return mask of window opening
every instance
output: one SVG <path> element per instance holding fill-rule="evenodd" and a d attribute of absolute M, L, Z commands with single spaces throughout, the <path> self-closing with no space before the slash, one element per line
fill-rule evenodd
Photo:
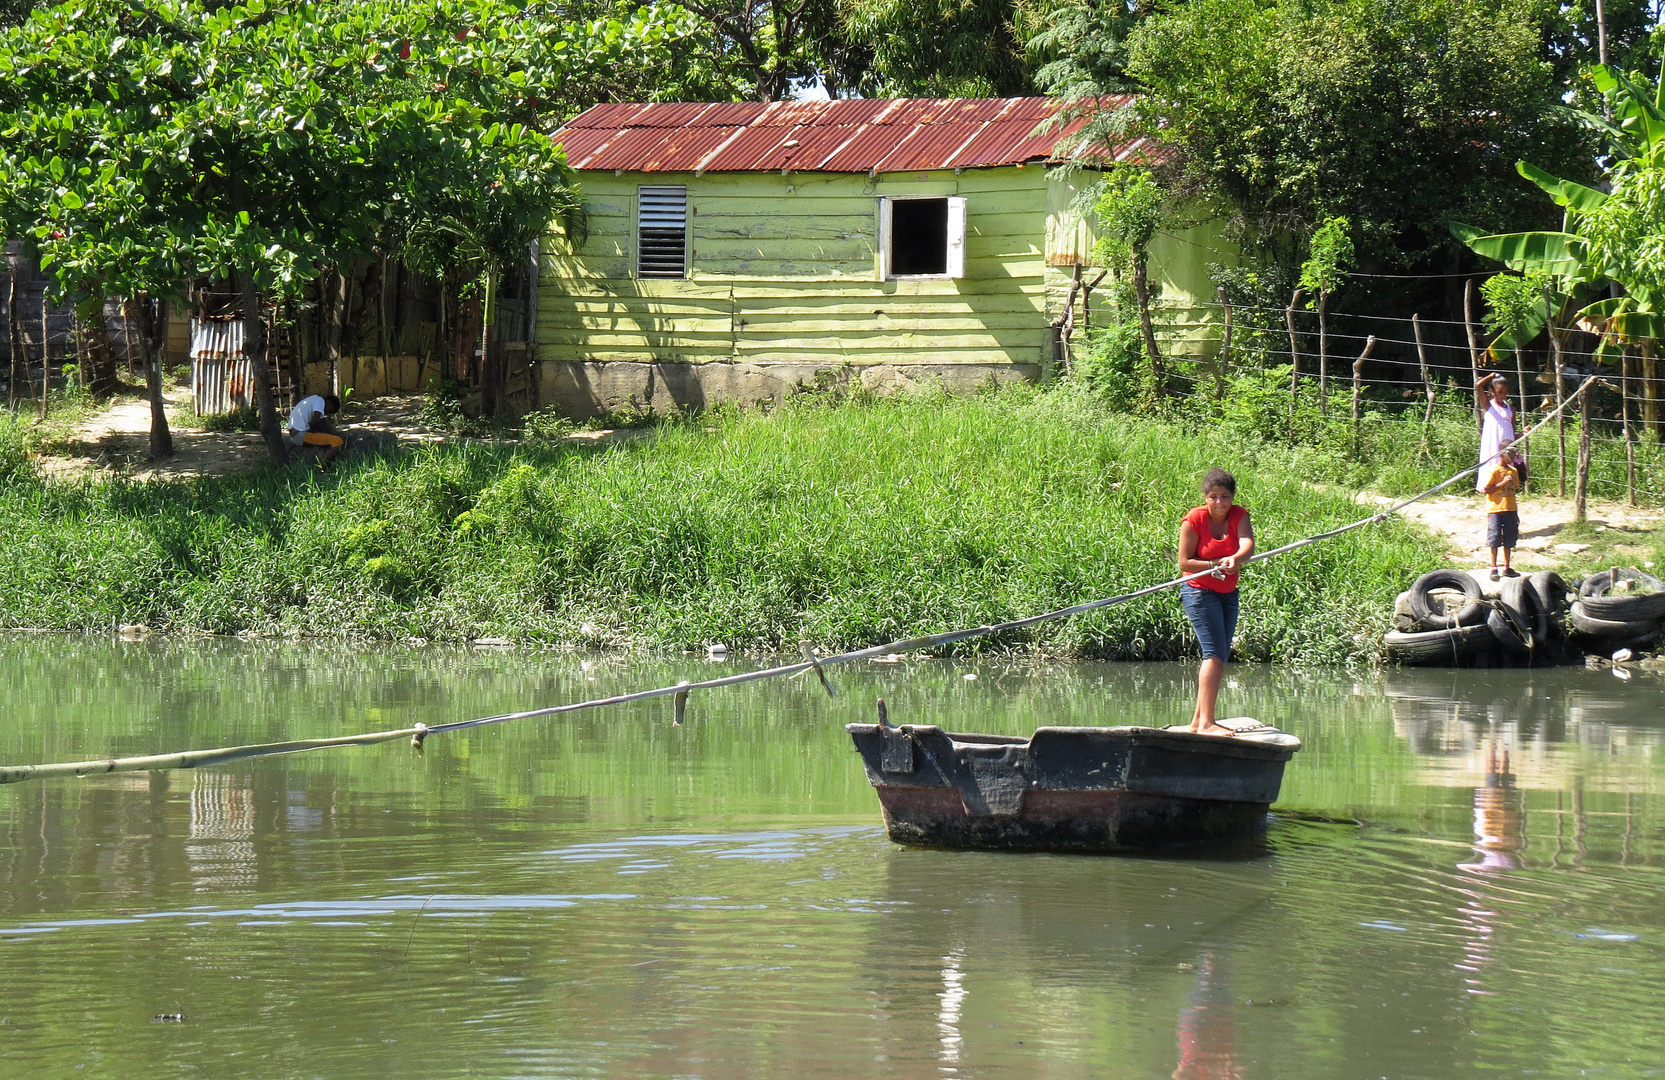
<path fill-rule="evenodd" d="M 929 277 L 959 278 L 964 276 L 966 224 L 966 200 L 962 197 L 949 196 L 940 198 L 886 197 L 879 200 L 880 254 L 884 278 Z"/>
<path fill-rule="evenodd" d="M 637 228 L 637 276 L 641 278 L 685 278 L 687 270 L 687 195 L 685 186 L 646 186 L 638 188 Z"/>
<path fill-rule="evenodd" d="M 947 274 L 948 199 L 894 199 L 892 210 L 891 273 L 896 276 L 943 275 Z"/>

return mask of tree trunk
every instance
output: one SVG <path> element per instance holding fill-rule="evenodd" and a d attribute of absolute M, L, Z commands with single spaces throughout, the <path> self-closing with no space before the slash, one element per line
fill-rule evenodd
<path fill-rule="evenodd" d="M 340 395 L 340 363 L 342 354 L 341 347 L 348 293 L 347 278 L 337 270 L 332 269 L 325 277 L 321 292 L 324 319 L 323 331 L 325 356 L 328 366 L 329 387 L 332 394 Z"/>
<path fill-rule="evenodd" d="M 485 283 L 485 293 L 482 307 L 480 341 L 480 375 L 482 416 L 497 417 L 502 408 L 503 371 L 494 324 L 496 315 L 498 274 L 495 268 L 488 266 Z"/>
<path fill-rule="evenodd" d="M 1630 398 L 1630 351 L 1628 347 L 1621 354 L 1621 410 L 1627 472 L 1627 504 L 1633 507 L 1637 505 L 1635 489 L 1636 481 L 1635 440 L 1631 419 Z"/>
<path fill-rule="evenodd" d="M 150 404 L 151 426 L 149 443 L 152 458 L 171 457 L 175 452 L 166 415 L 162 366 L 166 332 L 166 302 L 142 297 L 127 303 L 137 309 L 146 383 L 146 397 Z"/>
<path fill-rule="evenodd" d="M 289 449 L 278 417 L 267 355 L 265 327 L 261 315 L 261 296 L 252 274 L 240 270 L 235 277 L 243 309 L 243 349 L 250 362 L 255 388 L 261 435 L 274 464 L 281 466 L 289 461 Z"/>
<path fill-rule="evenodd" d="M 1665 430 L 1661 423 L 1660 397 L 1658 381 L 1658 358 L 1650 343 L 1644 350 L 1642 369 L 1642 416 L 1644 433 L 1651 433 L 1656 442 L 1665 439 Z"/>
<path fill-rule="evenodd" d="M 96 397 L 107 397 L 115 392 L 117 385 L 116 360 L 111 346 L 105 314 L 105 300 L 99 296 L 91 319 L 82 323 L 84 357 L 82 367 L 82 378 L 90 393 Z"/>
<path fill-rule="evenodd" d="M 1148 286 L 1146 253 L 1142 247 L 1133 252 L 1133 282 L 1144 344 L 1152 366 L 1152 375 L 1156 394 L 1161 397 L 1165 391 L 1165 381 L 1162 358 L 1155 336 L 1150 307 L 1150 295 Z"/>

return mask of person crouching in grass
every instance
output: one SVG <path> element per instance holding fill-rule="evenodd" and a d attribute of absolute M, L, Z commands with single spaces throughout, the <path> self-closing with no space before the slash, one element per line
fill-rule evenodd
<path fill-rule="evenodd" d="M 287 435 L 290 445 L 298 448 L 306 445 L 321 446 L 325 448 L 322 464 L 326 466 L 333 461 L 344 445 L 344 439 L 332 430 L 332 425 L 327 418 L 340 412 L 340 398 L 333 395 L 311 395 L 301 400 L 291 412 Z"/>
<path fill-rule="evenodd" d="M 1504 454 L 1492 468 L 1485 479 L 1483 490 L 1488 500 L 1487 529 L 1487 542 L 1491 557 L 1490 579 L 1497 582 L 1500 577 L 1498 554 L 1501 548 L 1503 557 L 1502 576 L 1512 578 L 1520 576 L 1512 567 L 1512 550 L 1518 544 L 1519 522 L 1516 493 L 1520 485 L 1520 474 L 1513 454 Z"/>

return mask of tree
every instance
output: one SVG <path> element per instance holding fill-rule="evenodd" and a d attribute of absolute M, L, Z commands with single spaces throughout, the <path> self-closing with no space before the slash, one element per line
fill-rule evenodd
<path fill-rule="evenodd" d="M 1451 250 L 1445 224 L 1454 217 L 1473 221 L 1528 223 L 1542 220 L 1543 203 L 1509 176 L 1509 163 L 1528 152 L 1574 176 L 1589 172 L 1589 138 L 1560 112 L 1562 87 L 1543 55 L 1547 11 L 1533 0 L 1195 0 L 1144 19 L 1128 36 L 1127 75 L 1145 88 L 1133 119 L 1138 130 L 1170 148 L 1163 179 L 1175 192 L 1210 201 L 1225 211 L 1246 244 L 1291 259 L 1296 241 L 1328 217 L 1348 217 L 1363 259 L 1408 267 Z"/>
<path fill-rule="evenodd" d="M 1127 273 L 1131 278 L 1145 352 L 1151 365 L 1153 382 L 1157 393 L 1163 392 L 1165 380 L 1161 353 L 1154 331 L 1148 275 L 1148 246 L 1168 219 L 1168 199 L 1148 169 L 1136 166 L 1125 166 L 1113 170 L 1106 179 L 1095 210 L 1101 226 L 1101 236 L 1094 254 L 1098 260 Z"/>
<path fill-rule="evenodd" d="M 611 31 L 599 45 L 571 25 L 554 31 L 508 0 L 419 4 L 403 0 L 282 6 L 259 0 L 235 8 L 188 0 L 84 0 L 42 12 L 0 38 L 0 67 L 7 224 L 30 220 L 35 244 L 63 291 L 170 299 L 200 278 L 231 278 L 243 295 L 246 349 L 252 356 L 263 437 L 275 462 L 287 457 L 264 358 L 263 299 L 294 299 L 321 268 L 367 251 L 386 233 L 410 234 L 443 219 L 467 221 L 482 251 L 535 232 L 571 201 L 572 177 L 548 137 L 508 116 L 531 114 L 565 85 L 562 53 L 614 52 L 626 35 Z"/>
<path fill-rule="evenodd" d="M 1329 296 L 1346 282 L 1345 274 L 1355 259 L 1354 247 L 1348 232 L 1350 222 L 1344 217 L 1333 217 L 1326 220 L 1314 233 L 1309 244 L 1309 257 L 1302 265 L 1298 288 L 1311 292 L 1319 319 L 1319 389 L 1321 413 L 1327 417 L 1327 304 Z"/>
<path fill-rule="evenodd" d="M 996 97 L 1032 94 L 1034 87 L 1014 0 L 844 0 L 844 29 L 849 38 L 868 44 L 872 51 L 872 91 L 886 95 L 946 97 Z"/>

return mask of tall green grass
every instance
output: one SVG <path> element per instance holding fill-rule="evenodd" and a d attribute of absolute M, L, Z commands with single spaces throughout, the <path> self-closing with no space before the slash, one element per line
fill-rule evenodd
<path fill-rule="evenodd" d="M 96 630 L 135 621 L 163 630 L 446 639 L 491 635 L 562 644 L 684 648 L 722 640 L 732 648 L 841 647 L 1002 620 L 1132 589 L 1171 577 L 1179 516 L 1197 502 L 1197 478 L 1214 463 L 1235 470 L 1264 547 L 1279 544 L 1361 516 L 1349 500 L 1311 487 L 1287 457 L 1253 442 L 1114 413 L 1080 390 L 1019 388 L 962 398 L 928 394 L 879 402 L 802 402 L 768 413 L 718 410 L 612 447 L 471 443 L 344 461 L 322 475 L 300 467 L 188 482 L 38 482 L 25 469 L 0 479 L 0 528 L 9 539 L 0 568 L 0 624 Z M 1329 661 L 1374 655 L 1395 595 L 1438 551 L 1401 523 L 1371 527 L 1247 570 L 1241 653 L 1251 659 Z M 967 647 L 1102 658 L 1179 657 L 1194 645 L 1172 593 Z"/>

